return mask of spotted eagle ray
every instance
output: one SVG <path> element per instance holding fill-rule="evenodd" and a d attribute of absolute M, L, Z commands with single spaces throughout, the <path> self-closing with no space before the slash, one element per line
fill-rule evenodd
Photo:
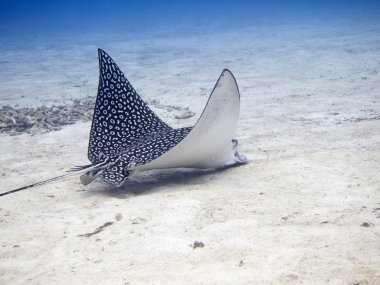
<path fill-rule="evenodd" d="M 238 124 L 240 105 L 240 95 L 236 81 L 230 70 L 224 69 L 217 82 L 197 123 L 192 127 L 173 129 L 161 120 L 144 102 L 134 89 L 111 57 L 104 50 L 98 49 L 100 77 L 97 96 L 89 139 L 88 158 L 91 164 L 75 167 L 66 174 L 9 191 L 0 194 L 2 196 L 65 178 L 73 175 L 82 174 L 81 179 L 82 184 L 86 185 L 99 177 L 104 181 L 114 186 L 121 186 L 133 171 L 139 171 L 170 168 L 218 168 L 247 163 L 246 157 L 238 153 L 237 148 L 238 141 L 232 137 Z"/>

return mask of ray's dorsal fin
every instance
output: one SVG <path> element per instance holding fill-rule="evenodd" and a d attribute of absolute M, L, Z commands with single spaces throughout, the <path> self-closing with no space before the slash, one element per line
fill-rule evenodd
<path fill-rule="evenodd" d="M 240 93 L 235 79 L 232 73 L 228 70 L 224 69 L 216 83 L 207 102 L 206 106 L 197 122 L 184 139 L 174 146 L 161 156 L 154 160 L 144 165 L 138 166 L 137 170 L 148 170 L 162 168 L 188 167 L 203 168 L 211 168 L 222 167 L 230 161 L 237 162 L 232 138 L 236 130 L 239 116 L 240 104 Z"/>
<path fill-rule="evenodd" d="M 99 82 L 98 91 L 90 134 L 88 152 L 88 158 L 93 163 L 98 163 L 99 152 L 109 156 L 113 156 L 128 148 L 147 134 L 153 132 L 167 131 L 172 129 L 156 116 L 140 97 L 111 57 L 100 48 L 98 51 L 99 59 Z"/>

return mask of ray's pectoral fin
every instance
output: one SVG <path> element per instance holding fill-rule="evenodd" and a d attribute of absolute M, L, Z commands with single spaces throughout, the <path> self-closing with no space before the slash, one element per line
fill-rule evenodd
<path fill-rule="evenodd" d="M 98 91 L 90 134 L 88 152 L 88 157 L 91 162 L 95 164 L 102 160 L 100 155 L 105 155 L 115 162 L 118 158 L 123 157 L 123 167 L 117 167 L 115 170 L 115 165 L 110 166 L 97 176 L 101 177 L 104 181 L 112 185 L 120 186 L 129 175 L 128 168 L 134 157 L 138 156 L 139 160 L 138 164 L 143 164 L 157 156 L 161 155 L 165 150 L 152 145 L 149 153 L 147 153 L 148 145 L 145 138 L 152 134 L 163 134 L 170 133 L 174 130 L 157 117 L 143 101 L 114 61 L 107 53 L 99 48 L 99 82 Z M 90 183 L 94 178 L 92 174 L 86 174 L 81 181 L 84 183 Z"/>
<path fill-rule="evenodd" d="M 108 169 L 103 172 L 101 176 L 103 180 L 105 180 L 107 183 L 112 185 L 118 187 L 122 186 L 126 180 L 129 176 L 129 171 L 121 170 L 123 171 Z"/>
<path fill-rule="evenodd" d="M 247 159 L 237 151 L 237 140 L 232 138 L 236 130 L 239 117 L 240 105 L 240 96 L 238 87 L 235 79 L 233 75 L 229 70 L 225 69 L 220 76 L 198 121 L 187 135 L 177 144 L 161 156 L 154 160 L 142 166 L 138 166 L 137 170 L 148 170 L 160 168 L 190 167 L 193 168 L 219 168 L 228 165 L 247 163 Z"/>
<path fill-rule="evenodd" d="M 102 172 L 101 177 L 108 183 L 114 186 L 119 187 L 123 185 L 126 180 L 129 176 L 130 171 L 125 171 L 122 173 L 117 172 L 119 171 L 106 170 Z M 87 185 L 94 181 L 98 176 L 91 175 L 87 173 L 80 176 L 80 180 L 83 185 Z"/>

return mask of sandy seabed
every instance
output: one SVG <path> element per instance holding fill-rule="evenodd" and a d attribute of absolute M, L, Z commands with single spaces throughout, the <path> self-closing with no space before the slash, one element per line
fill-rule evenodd
<path fill-rule="evenodd" d="M 190 126 L 196 122 L 222 69 L 227 67 L 234 73 L 241 91 L 241 117 L 236 135 L 240 151 L 249 157 L 250 164 L 221 171 L 173 170 L 136 173 L 121 189 L 113 189 L 99 181 L 84 187 L 77 177 L 0 198 L 0 284 L 380 284 L 380 24 L 366 25 L 337 21 L 316 25 L 312 23 L 295 26 L 250 27 L 192 35 L 166 35 L 132 40 L 110 35 L 105 42 L 101 37 L 78 43 L 78 39 L 59 41 L 42 41 L 25 39 L 24 43 L 8 43 L 4 46 L 0 72 L 0 106 L 10 105 L 16 108 L 70 104 L 76 99 L 84 100 L 95 98 L 98 80 L 97 47 L 105 49 L 115 60 L 144 100 L 150 100 L 152 109 L 172 127 Z M 57 131 L 9 136 L 5 133 L 0 136 L 0 183 L 2 192 L 61 174 L 70 167 L 89 163 L 86 156 L 90 122 L 79 122 Z M 196 115 L 186 119 L 176 119 L 176 115 L 189 107 Z"/>

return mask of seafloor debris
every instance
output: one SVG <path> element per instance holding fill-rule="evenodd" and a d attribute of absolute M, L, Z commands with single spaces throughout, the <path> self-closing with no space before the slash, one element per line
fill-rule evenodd
<path fill-rule="evenodd" d="M 374 224 L 366 222 L 363 222 L 360 226 L 364 227 L 369 228 L 374 226 Z"/>
<path fill-rule="evenodd" d="M 123 215 L 121 213 L 117 213 L 115 216 L 116 221 L 121 221 L 123 219 Z"/>
<path fill-rule="evenodd" d="M 188 107 L 187 107 L 183 109 L 182 108 L 181 113 L 175 115 L 175 118 L 178 119 L 187 119 L 194 116 L 195 114 L 195 113 L 191 111 Z"/>
<path fill-rule="evenodd" d="M 164 109 L 168 112 L 176 111 L 180 111 L 178 113 L 173 116 L 177 119 L 187 119 L 194 116 L 197 113 L 192 112 L 189 107 L 184 107 L 171 105 L 167 105 L 161 104 L 159 100 L 155 99 L 151 100 L 149 100 L 145 102 L 149 105 L 152 105 L 158 109 Z"/>
<path fill-rule="evenodd" d="M 89 233 L 83 234 L 78 235 L 78 236 L 83 237 L 89 237 L 96 234 L 100 233 L 104 228 L 109 226 L 113 224 L 113 222 L 106 222 L 106 223 L 101 226 L 100 226 L 94 231 Z"/>
<path fill-rule="evenodd" d="M 24 107 L 18 108 L 7 105 L 0 107 L 0 133 L 3 133 L 11 135 L 17 135 L 23 133 L 28 133 L 33 134 L 50 132 L 51 131 L 60 130 L 63 126 L 73 124 L 79 121 L 91 121 L 94 107 L 95 99 L 74 99 L 71 104 L 61 105 L 53 105 L 49 107 L 44 105 L 37 107 Z M 159 109 L 182 111 L 181 117 L 182 119 L 190 117 L 195 114 L 188 109 L 188 107 L 184 108 L 179 106 L 163 105 L 157 100 L 147 100 L 147 104 Z"/>
<path fill-rule="evenodd" d="M 198 248 L 203 248 L 205 246 L 203 242 L 199 241 L 195 241 L 192 246 L 193 249 Z"/>
<path fill-rule="evenodd" d="M 65 125 L 73 124 L 79 120 L 86 121 L 90 121 L 93 113 L 94 100 L 90 99 L 82 99 L 84 100 L 75 99 L 71 104 L 54 106 L 27 107 L 17 108 L 10 106 L 2 106 L 0 109 L 0 133 L 4 133 L 12 135 L 20 134 L 25 132 L 33 134 L 38 133 L 43 133 L 60 129 Z"/>

